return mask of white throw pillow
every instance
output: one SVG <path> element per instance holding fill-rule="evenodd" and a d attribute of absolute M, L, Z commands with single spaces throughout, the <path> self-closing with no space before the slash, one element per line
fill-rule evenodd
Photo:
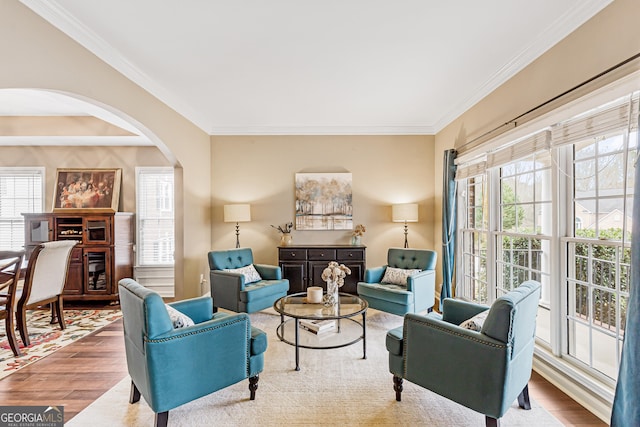
<path fill-rule="evenodd" d="M 251 264 L 244 267 L 239 268 L 235 269 L 225 269 L 224 271 L 241 274 L 245 276 L 245 284 L 249 284 L 263 280 L 255 268 L 253 264 Z"/>
<path fill-rule="evenodd" d="M 407 278 L 412 275 L 423 271 L 419 269 L 403 269 L 397 268 L 387 267 L 382 281 L 383 283 L 387 283 L 405 286 L 407 285 Z"/>
<path fill-rule="evenodd" d="M 193 320 L 188 316 L 169 305 L 165 304 L 167 311 L 172 322 L 174 328 L 181 328 L 191 326 L 195 324 Z"/>
<path fill-rule="evenodd" d="M 483 325 L 490 310 L 488 309 L 476 315 L 471 318 L 466 320 L 460 324 L 460 327 L 471 330 L 477 331 L 481 331 Z"/>

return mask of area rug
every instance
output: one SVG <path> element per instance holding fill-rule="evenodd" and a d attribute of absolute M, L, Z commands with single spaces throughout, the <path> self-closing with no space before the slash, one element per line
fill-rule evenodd
<path fill-rule="evenodd" d="M 252 324 L 266 331 L 269 337 L 264 370 L 260 377 L 256 400 L 249 401 L 248 381 L 244 381 L 184 405 L 169 412 L 169 426 L 176 426 L 423 426 L 485 426 L 484 416 L 454 403 L 405 380 L 402 402 L 395 401 L 392 378 L 389 372 L 384 338 L 387 330 L 402 324 L 402 318 L 370 309 L 367 318 L 367 359 L 362 359 L 363 351 L 361 342 L 341 349 L 323 350 L 300 349 L 300 371 L 295 371 L 294 347 L 277 340 L 275 329 L 279 322 L 279 315 L 263 312 L 250 314 Z M 129 404 L 130 379 L 127 377 L 68 422 L 66 426 L 85 427 L 152 426 L 154 414 L 142 398 L 138 404 Z M 501 421 L 503 427 L 514 426 L 563 426 L 559 421 L 533 400 L 530 411 L 521 410 L 515 402 Z M 210 369 L 217 369 L 213 363 Z"/>
<path fill-rule="evenodd" d="M 83 310 L 64 310 L 64 315 L 66 327 L 64 331 L 61 331 L 58 324 L 50 324 L 51 316 L 50 310 L 27 310 L 27 325 L 31 344 L 25 348 L 17 330 L 16 335 L 20 349 L 23 355 L 17 358 L 13 355 L 4 330 L 0 334 L 0 379 L 14 372 L 51 354 L 57 350 L 107 325 L 121 317 L 121 311 L 112 309 L 104 310 L 89 309 Z"/>

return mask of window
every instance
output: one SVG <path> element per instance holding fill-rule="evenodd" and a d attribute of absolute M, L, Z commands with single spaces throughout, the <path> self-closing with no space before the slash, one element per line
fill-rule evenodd
<path fill-rule="evenodd" d="M 137 265 L 142 266 L 151 266 L 174 265 L 174 173 L 172 168 L 148 167 L 136 168 L 136 192 L 138 236 L 137 241 Z"/>
<path fill-rule="evenodd" d="M 603 135 L 597 131 L 572 145 L 573 180 L 571 189 L 575 228 L 564 241 L 564 249 L 567 253 L 566 290 L 568 305 L 566 317 L 567 321 L 568 354 L 587 366 L 612 378 L 616 378 L 624 333 L 630 278 L 630 246 L 634 181 L 634 166 L 637 138 L 637 133 L 623 129 Z M 578 218 L 582 219 L 578 228 Z"/>
<path fill-rule="evenodd" d="M 22 249 L 24 245 L 24 218 L 21 213 L 35 213 L 44 211 L 44 168 L 0 168 L 0 249 Z"/>
<path fill-rule="evenodd" d="M 501 167 L 499 176 L 500 190 L 500 229 L 495 235 L 497 277 L 496 278 L 497 296 L 502 295 L 516 288 L 521 283 L 528 280 L 536 280 L 542 284 L 542 294 L 538 312 L 536 336 L 548 343 L 550 339 L 550 319 L 549 304 L 551 264 L 550 257 L 552 225 L 551 174 L 551 157 L 547 149 Z"/>
<path fill-rule="evenodd" d="M 488 234 L 487 201 L 485 187 L 485 179 L 483 175 L 479 175 L 466 180 L 458 187 L 459 197 L 458 205 L 460 210 L 458 217 L 460 222 L 458 235 L 460 252 L 459 263 L 462 267 L 457 269 L 460 273 L 457 288 L 458 295 L 475 302 L 482 303 L 488 303 L 487 272 L 487 238 Z"/>
<path fill-rule="evenodd" d="M 510 142 L 488 153 L 479 153 L 467 164 L 458 164 L 458 195 L 459 199 L 456 296 L 489 303 L 526 280 L 538 280 L 543 285 L 536 330 L 537 343 L 567 363 L 610 385 L 615 384 L 625 327 L 626 310 L 630 288 L 630 246 L 635 168 L 638 146 L 638 115 L 639 93 L 635 92 L 568 119 L 564 119 L 520 140 Z"/>

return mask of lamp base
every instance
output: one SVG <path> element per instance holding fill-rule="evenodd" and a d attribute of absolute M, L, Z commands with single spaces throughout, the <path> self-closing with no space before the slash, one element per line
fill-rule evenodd
<path fill-rule="evenodd" d="M 404 229 L 404 238 L 405 236 L 404 244 L 404 248 L 409 248 L 408 239 L 408 227 L 406 222 L 405 220 Z"/>

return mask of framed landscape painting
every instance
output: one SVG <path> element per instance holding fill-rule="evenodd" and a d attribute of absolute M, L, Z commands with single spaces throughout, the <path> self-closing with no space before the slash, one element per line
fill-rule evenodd
<path fill-rule="evenodd" d="M 295 190 L 296 230 L 349 230 L 353 228 L 352 213 L 353 208 L 352 201 L 352 173 L 297 173 L 295 177 Z"/>
<path fill-rule="evenodd" d="M 58 169 L 54 191 L 53 210 L 60 211 L 76 209 L 89 210 L 118 211 L 121 180 L 121 169 Z"/>

